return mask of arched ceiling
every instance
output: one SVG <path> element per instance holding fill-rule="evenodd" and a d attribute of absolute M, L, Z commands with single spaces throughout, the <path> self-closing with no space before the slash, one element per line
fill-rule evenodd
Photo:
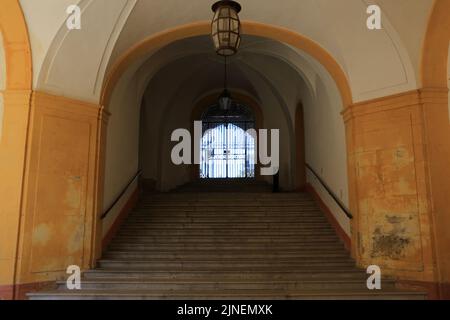
<path fill-rule="evenodd" d="M 277 106 L 284 106 L 285 117 L 293 122 L 298 102 L 304 99 L 306 94 L 314 98 L 316 94 L 316 86 L 318 82 L 328 87 L 331 96 L 336 98 L 329 104 L 339 112 L 343 109 L 337 86 L 322 65 L 304 53 L 278 42 L 255 36 L 244 36 L 243 40 L 245 44 L 236 56 L 229 60 L 229 86 L 243 91 L 261 102 L 266 100 L 260 95 L 270 90 L 277 101 Z M 189 100 L 185 97 L 186 103 L 193 104 L 204 95 L 211 91 L 221 90 L 223 86 L 223 59 L 216 56 L 214 52 L 210 50 L 210 39 L 206 36 L 200 36 L 178 41 L 165 47 L 151 56 L 147 62 L 143 63 L 137 72 L 139 97 L 148 85 L 150 79 L 160 83 L 159 78 L 154 78 L 156 74 L 169 65 L 176 66 L 170 77 L 167 90 L 175 90 L 175 88 L 187 85 L 191 87 Z M 186 84 L 179 81 L 192 74 L 196 76 Z M 162 86 L 157 92 L 161 95 Z M 185 57 L 182 53 L 189 53 Z"/>
<path fill-rule="evenodd" d="M 286 45 L 258 37 L 245 36 L 243 40 L 246 44 L 235 57 L 229 60 L 229 87 L 234 91 L 242 92 L 254 98 L 260 105 L 268 120 L 265 125 L 287 128 L 290 135 L 293 135 L 296 108 L 299 101 L 304 100 L 306 95 L 315 95 L 314 89 L 318 80 L 328 86 L 332 97 L 338 97 L 330 100 L 329 105 L 337 110 L 338 115 L 342 107 L 337 87 L 332 85 L 331 77 L 327 75 L 325 70 Z M 178 118 L 183 114 L 183 119 L 190 120 L 190 113 L 194 105 L 206 95 L 214 92 L 218 94 L 223 88 L 223 78 L 224 70 L 223 59 L 216 56 L 209 48 L 208 44 L 210 40 L 208 36 L 199 36 L 178 41 L 153 54 L 141 67 L 135 74 L 143 82 L 137 86 L 139 92 L 145 87 L 145 105 L 152 115 L 161 128 L 155 128 L 156 132 L 163 132 L 164 124 L 169 121 L 163 117 L 172 117 L 175 113 Z M 282 125 L 271 123 L 275 119 L 283 121 Z M 182 52 L 190 52 L 185 56 L 181 56 Z"/>
<path fill-rule="evenodd" d="M 330 122 L 335 121 L 342 126 L 340 115 L 342 104 L 337 87 L 324 68 L 313 59 L 287 45 L 275 41 L 253 36 L 245 36 L 243 40 L 245 44 L 237 55 L 229 61 L 229 85 L 233 91 L 238 91 L 254 98 L 260 105 L 265 118 L 264 128 L 282 128 L 282 138 L 284 142 L 284 161 L 288 166 L 294 163 L 295 154 L 288 150 L 295 150 L 294 130 L 295 112 L 299 102 L 303 102 L 304 107 L 312 113 L 321 115 L 319 123 L 314 123 L 318 127 L 325 127 L 324 136 L 330 132 Z M 219 58 L 210 49 L 210 39 L 206 36 L 199 36 L 178 41 L 167 46 L 149 56 L 147 61 L 139 64 L 140 67 L 132 72 L 138 80 L 138 92 L 146 91 L 144 95 L 146 120 L 150 124 L 148 128 L 148 137 L 152 137 L 150 154 L 162 154 L 164 158 L 168 153 L 163 151 L 163 147 L 170 143 L 170 139 L 158 139 L 157 136 L 170 137 L 173 128 L 190 128 L 192 109 L 204 97 L 213 93 L 218 96 L 223 87 L 223 59 Z M 324 139 L 333 144 L 335 136 Z M 156 174 L 162 174 L 163 170 L 153 168 Z M 291 183 L 292 176 L 288 175 L 286 183 Z M 320 108 L 315 102 L 320 97 Z M 331 118 L 328 123 L 322 118 Z M 343 127 L 333 131 L 344 131 Z M 118 82 L 122 85 L 127 79 Z"/>
<path fill-rule="evenodd" d="M 272 92 L 271 96 L 277 100 L 276 107 L 282 107 L 286 119 L 293 122 L 297 104 L 305 93 L 314 96 L 317 79 L 330 85 L 330 91 L 334 92 L 339 96 L 338 90 L 325 70 L 312 58 L 288 46 L 275 41 L 253 36 L 244 36 L 243 40 L 245 44 L 237 55 L 228 60 L 229 87 L 246 93 L 260 102 L 267 101 L 267 96 L 261 97 L 263 93 Z M 219 91 L 223 89 L 224 66 L 224 59 L 216 55 L 210 48 L 210 40 L 208 36 L 199 36 L 178 41 L 167 46 L 150 56 L 146 62 L 140 63 L 140 67 L 135 73 L 138 85 L 138 97 L 142 94 L 152 81 L 151 89 L 156 87 L 153 93 L 168 104 L 168 97 L 172 97 L 183 88 L 189 88 L 188 93 L 183 95 L 184 104 L 192 105 L 204 95 L 214 91 Z M 330 105 L 334 105 L 338 111 L 343 109 L 339 98 Z"/>
<path fill-rule="evenodd" d="M 78 2 L 83 11 L 81 30 L 68 31 L 64 24 L 66 6 L 78 1 L 68 0 L 20 0 L 29 26 L 34 66 L 34 88 L 98 103 L 105 74 L 118 58 L 143 39 L 167 29 L 193 22 L 211 19 L 210 3 L 199 0 L 191 1 L 188 6 L 183 0 L 82 0 Z M 427 20 L 433 4 L 433 0 L 376 0 L 383 10 L 383 30 L 371 31 L 366 28 L 368 0 L 347 0 L 344 6 L 340 1 L 320 0 L 283 0 L 282 4 L 272 1 L 248 0 L 243 3 L 242 19 L 284 27 L 310 38 L 331 53 L 348 77 L 355 102 L 419 87 L 419 58 Z"/>

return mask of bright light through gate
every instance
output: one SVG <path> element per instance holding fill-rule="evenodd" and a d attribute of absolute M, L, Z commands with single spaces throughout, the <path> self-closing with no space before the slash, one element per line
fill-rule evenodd
<path fill-rule="evenodd" d="M 255 175 L 255 140 L 252 135 L 246 132 L 247 129 L 253 128 L 253 123 L 242 122 L 238 125 L 230 123 L 224 123 L 220 124 L 214 123 L 203 123 L 207 127 L 202 139 L 201 146 L 201 154 L 200 177 L 203 178 L 253 178 Z"/>

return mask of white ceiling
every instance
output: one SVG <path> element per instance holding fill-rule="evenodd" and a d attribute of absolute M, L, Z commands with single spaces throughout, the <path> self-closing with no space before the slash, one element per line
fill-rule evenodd
<path fill-rule="evenodd" d="M 184 0 L 83 0 L 78 2 L 83 11 L 81 30 L 68 31 L 64 24 L 66 7 L 77 1 L 69 0 L 20 0 L 28 23 L 33 54 L 34 72 L 34 88 L 98 103 L 106 72 L 122 54 L 144 39 L 159 32 L 188 23 L 211 19 L 210 3 L 203 0 L 191 0 L 188 6 Z M 361 0 L 291 0 L 275 1 L 245 0 L 241 18 L 287 28 L 310 38 L 331 53 L 347 75 L 355 102 L 412 89 L 419 87 L 420 61 L 421 48 L 427 21 L 433 2 L 432 0 L 376 0 L 383 10 L 383 30 L 369 31 L 366 27 L 366 9 L 369 1 Z M 295 64 L 307 79 L 309 71 L 303 70 L 301 65 Z M 280 57 L 292 63 L 286 55 L 279 53 Z M 300 52 L 300 57 L 305 60 L 310 59 Z M 212 50 L 205 42 L 205 50 Z M 270 48 L 258 48 L 262 51 Z M 265 43 L 266 47 L 274 44 Z"/>

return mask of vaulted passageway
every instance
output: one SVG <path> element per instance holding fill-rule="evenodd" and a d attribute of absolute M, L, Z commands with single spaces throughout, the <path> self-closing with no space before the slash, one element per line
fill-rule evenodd
<path fill-rule="evenodd" d="M 343 100 L 337 84 L 327 70 L 311 56 L 281 42 L 258 36 L 244 36 L 243 45 L 238 54 L 228 61 L 228 89 L 236 105 L 224 111 L 216 103 L 223 89 L 224 61 L 211 51 L 210 40 L 206 35 L 178 40 L 158 49 L 146 60 L 140 62 L 140 68 L 125 72 L 112 93 L 108 110 L 111 114 L 106 133 L 104 199 L 111 199 L 117 185 L 139 170 L 145 194 L 131 217 L 119 226 L 117 213 L 113 210 L 106 215 L 103 222 L 116 221 L 115 236 L 106 227 L 102 232 L 112 242 L 106 243 L 97 267 L 85 275 L 86 290 L 72 294 L 60 282 L 58 291 L 46 290 L 29 296 L 35 298 L 132 298 L 159 299 L 165 297 L 207 297 L 229 298 L 253 295 L 269 298 L 285 297 L 300 298 L 371 298 L 364 280 L 364 270 L 358 269 L 349 252 L 350 246 L 350 219 L 343 210 L 348 207 L 347 156 L 344 121 L 341 116 Z M 256 182 L 220 181 L 199 181 L 199 177 L 237 178 L 232 170 L 237 168 L 222 155 L 232 149 L 226 140 L 238 138 L 243 129 L 280 129 L 279 186 L 283 193 L 275 195 L 270 194 L 273 177 L 261 175 L 259 165 L 252 168 Z M 217 138 L 222 154 L 219 160 L 210 155 L 214 164 L 219 166 L 218 172 L 201 162 L 199 166 L 174 163 L 171 157 L 176 142 L 171 141 L 172 132 L 185 127 L 193 135 L 195 119 L 203 121 L 200 145 L 205 154 L 211 151 L 203 140 Z M 297 192 L 304 191 L 306 186 L 328 196 L 322 199 L 329 207 L 337 200 L 325 192 L 331 192 L 343 207 L 328 215 L 334 229 L 309 195 Z M 397 290 L 393 281 L 385 279 L 386 291 L 374 293 L 373 298 L 424 298 L 423 293 L 411 294 Z M 271 276 L 277 273 L 285 274 L 283 281 L 273 283 Z M 206 275 L 211 272 L 224 274 L 214 281 Z M 302 268 L 302 280 L 291 273 Z M 161 272 L 167 275 L 157 281 L 152 276 Z M 298 167 L 298 162 L 314 169 L 310 171 Z M 242 244 L 238 250 L 232 249 L 236 240 Z M 330 279 L 338 267 L 336 282 Z M 264 255 L 258 254 L 264 246 L 268 250 Z M 327 185 L 314 176 L 318 172 Z M 297 116 L 300 104 L 302 108 L 302 117 Z M 322 272 L 315 272 L 318 265 L 322 265 Z M 220 247 L 218 243 L 228 244 L 228 248 Z M 248 278 L 236 277 L 247 273 Z M 184 246 L 181 251 L 174 244 Z M 129 279 L 137 276 L 137 282 Z"/>
<path fill-rule="evenodd" d="M 168 10 L 185 4 L 180 0 L 161 1 L 133 0 L 59 1 L 53 4 L 28 0 L 3 0 L 0 15 L 0 172 L 5 182 L 0 185 L 0 235 L 0 296 L 18 298 L 46 283 L 65 276 L 67 264 L 75 264 L 86 270 L 93 269 L 138 199 L 141 191 L 162 192 L 207 188 L 210 181 L 199 181 L 201 165 L 175 165 L 171 158 L 171 133 L 183 127 L 194 133 L 194 124 L 217 100 L 223 89 L 223 60 L 214 53 L 209 36 L 211 12 L 200 0 L 185 10 Z M 280 129 L 279 185 L 282 192 L 310 191 L 350 251 L 355 263 L 362 268 L 375 264 L 380 266 L 384 275 L 396 277 L 405 284 L 424 288 L 443 298 L 449 293 L 448 189 L 449 129 L 448 79 L 449 3 L 445 0 L 395 1 L 376 0 L 383 11 L 383 29 L 374 31 L 366 28 L 366 3 L 359 0 L 349 0 L 346 6 L 327 0 L 284 0 L 284 12 L 275 2 L 262 7 L 259 0 L 247 0 L 242 18 L 243 36 L 240 52 L 228 61 L 229 89 L 235 100 L 251 109 L 257 129 Z M 83 12 L 83 29 L 69 31 L 65 26 L 66 6 L 77 1 Z M 255 186 L 267 192 L 274 178 L 259 175 L 261 166 L 255 164 Z M 221 150 L 228 156 L 230 147 Z"/>

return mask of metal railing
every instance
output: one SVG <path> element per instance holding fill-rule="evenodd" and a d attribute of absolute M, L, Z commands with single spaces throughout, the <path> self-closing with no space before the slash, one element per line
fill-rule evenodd
<path fill-rule="evenodd" d="M 141 176 L 142 172 L 140 169 L 133 177 L 120 194 L 110 206 L 105 211 L 101 216 L 100 218 L 103 220 L 117 204 L 127 191 L 130 186 L 137 178 Z"/>
<path fill-rule="evenodd" d="M 313 174 L 322 185 L 329 194 L 338 205 L 345 214 L 349 219 L 353 219 L 353 216 L 350 211 L 342 202 L 333 192 L 331 189 L 315 171 L 309 164 L 305 164 L 306 168 Z"/>

